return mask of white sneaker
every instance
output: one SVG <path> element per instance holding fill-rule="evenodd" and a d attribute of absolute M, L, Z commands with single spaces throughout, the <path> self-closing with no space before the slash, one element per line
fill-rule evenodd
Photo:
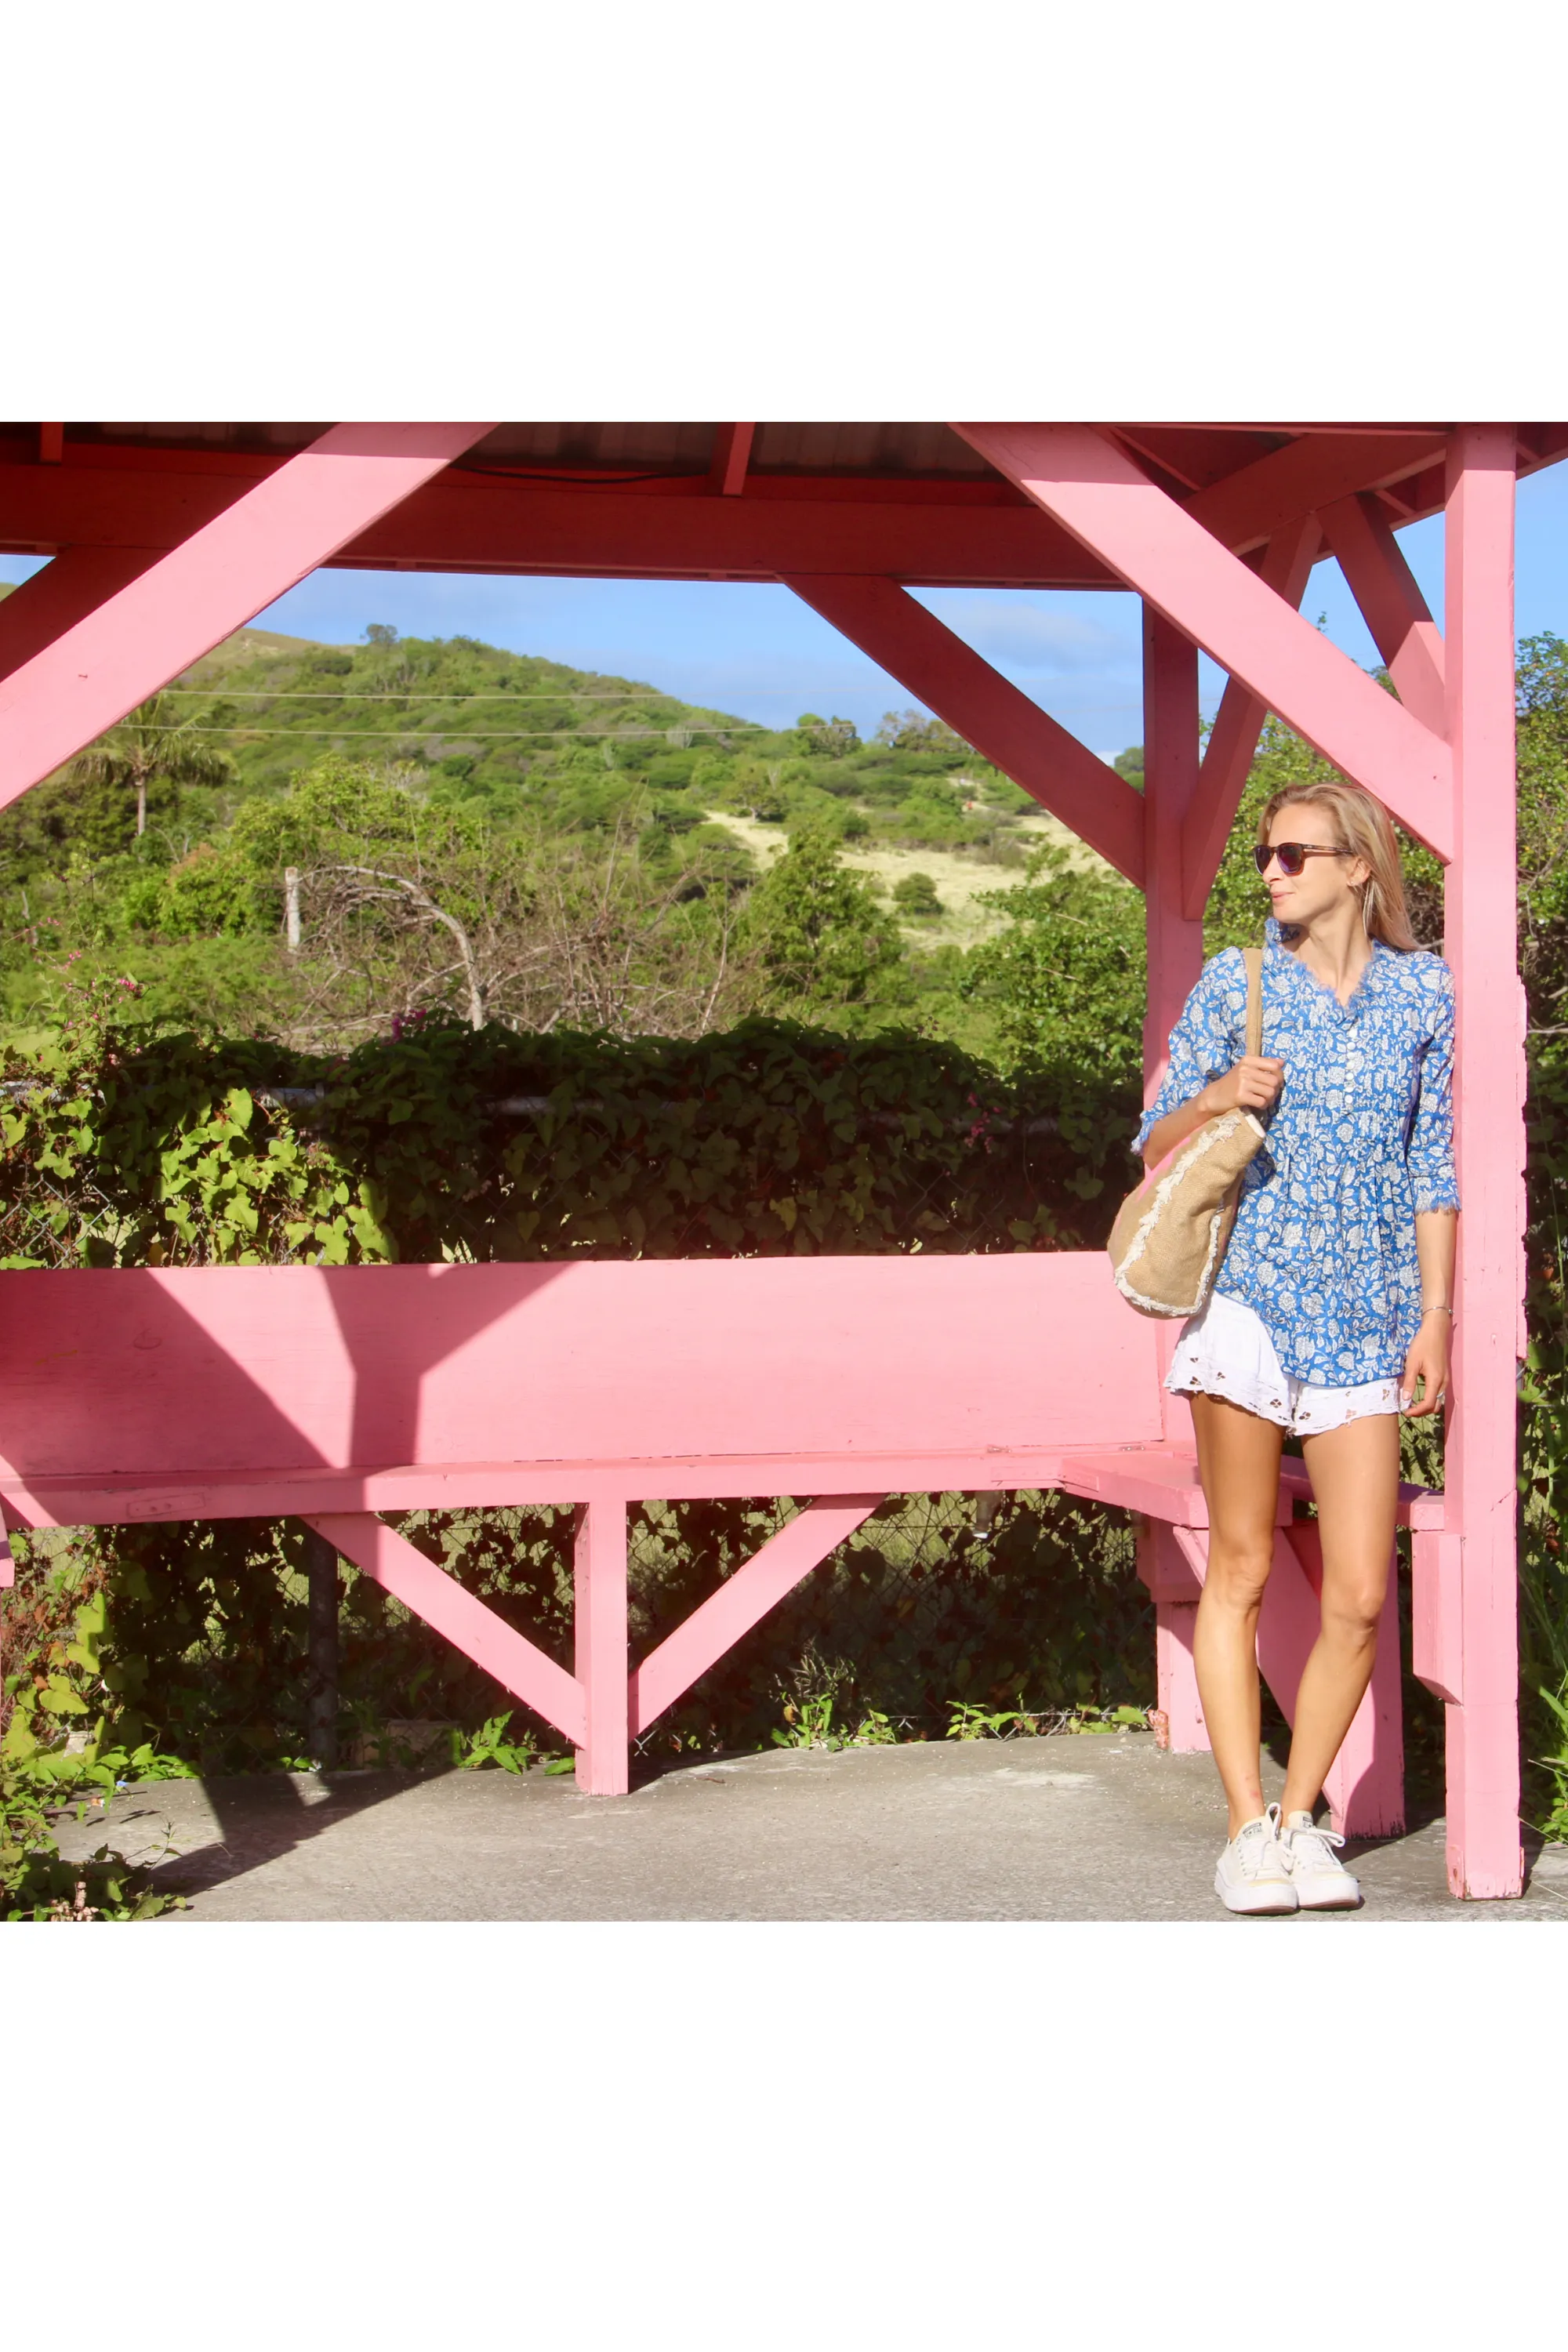
<path fill-rule="evenodd" d="M 1300 1899 L 1292 1874 L 1289 1851 L 1279 1836 L 1279 1807 L 1271 1804 L 1263 1815 L 1244 1825 L 1225 1847 L 1215 1869 L 1215 1889 L 1223 1904 L 1232 1912 L 1251 1915 L 1282 1914 L 1297 1911 Z"/>
<path fill-rule="evenodd" d="M 1291 1813 L 1284 1827 L 1284 1843 L 1300 1907 L 1306 1909 L 1358 1908 L 1363 1900 L 1359 1880 L 1343 1867 L 1334 1850 L 1343 1845 L 1344 1838 L 1314 1823 L 1310 1814 L 1303 1811 Z"/>

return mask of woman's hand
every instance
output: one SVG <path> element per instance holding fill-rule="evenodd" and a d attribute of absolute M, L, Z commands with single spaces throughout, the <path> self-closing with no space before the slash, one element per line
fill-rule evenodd
<path fill-rule="evenodd" d="M 1205 1091 L 1209 1106 L 1209 1117 L 1235 1108 L 1258 1110 L 1268 1108 L 1278 1098 L 1284 1081 L 1285 1063 L 1280 1059 L 1247 1055 Z"/>
<path fill-rule="evenodd" d="M 1400 1385 L 1400 1410 L 1413 1418 L 1427 1416 L 1438 1410 L 1446 1395 L 1449 1375 L 1451 1339 L 1451 1318 L 1447 1313 L 1437 1309 L 1425 1316 L 1407 1354 Z M 1424 1384 L 1421 1402 L 1415 1401 L 1417 1381 Z"/>
<path fill-rule="evenodd" d="M 1284 1080 L 1285 1064 L 1280 1060 L 1258 1056 L 1245 1056 L 1219 1079 L 1214 1081 L 1166 1117 L 1152 1129 L 1143 1147 L 1144 1165 L 1152 1168 L 1212 1118 L 1237 1108 L 1253 1110 L 1267 1108 L 1279 1096 Z"/>

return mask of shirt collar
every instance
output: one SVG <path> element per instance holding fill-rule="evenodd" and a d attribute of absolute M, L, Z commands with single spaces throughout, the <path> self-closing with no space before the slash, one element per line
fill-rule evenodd
<path fill-rule="evenodd" d="M 1269 915 L 1265 923 L 1265 950 L 1275 961 L 1297 972 L 1304 982 L 1317 992 L 1330 995 L 1331 1002 L 1338 1003 L 1284 946 L 1279 919 Z M 1384 942 L 1374 938 L 1370 940 L 1371 957 L 1348 1005 L 1338 1009 L 1347 1012 L 1363 994 L 1378 985 L 1394 953 Z"/>

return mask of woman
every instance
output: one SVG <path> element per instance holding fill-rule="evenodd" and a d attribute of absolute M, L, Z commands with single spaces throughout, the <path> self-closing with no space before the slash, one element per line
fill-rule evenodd
<path fill-rule="evenodd" d="M 1451 1149 L 1452 977 L 1440 957 L 1418 950 L 1410 929 L 1396 844 L 1384 810 L 1359 787 L 1338 782 L 1287 787 L 1264 809 L 1255 856 L 1272 902 L 1262 963 L 1263 1054 L 1245 1054 L 1246 971 L 1238 950 L 1210 960 L 1171 1035 L 1169 1073 L 1139 1132 L 1138 1148 L 1156 1162 L 1212 1116 L 1240 1106 L 1262 1116 L 1268 1139 L 1245 1176 L 1233 1236 L 1209 1302 L 1183 1329 L 1165 1385 L 1190 1397 L 1210 1528 L 1207 1574 L 1196 1618 L 1194 1660 L 1205 1719 L 1229 1807 L 1228 1840 L 1215 1872 L 1215 1892 L 1231 1911 L 1256 1913 L 1355 1906 L 1361 1891 L 1313 1816 L 1325 1777 L 1370 1680 L 1393 1546 L 1399 1469 L 1399 1412 L 1429 1415 L 1441 1406 L 1448 1381 L 1458 1193 Z M 1271 1561 L 1282 1438 L 1300 1434 L 1318 1509 L 1323 1563 L 1321 1632 L 1301 1676 L 1282 1803 L 1263 1804 L 1256 1629 Z"/>

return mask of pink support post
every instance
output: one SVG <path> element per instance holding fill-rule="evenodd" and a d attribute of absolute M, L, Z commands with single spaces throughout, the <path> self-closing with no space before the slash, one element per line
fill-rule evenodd
<path fill-rule="evenodd" d="M 1138 1570 L 1155 1603 L 1157 1709 L 1163 1717 L 1162 1744 L 1175 1753 L 1208 1752 L 1210 1746 L 1197 1686 L 1194 1659 L 1194 1638 L 1197 1602 L 1203 1587 L 1188 1550 L 1192 1532 L 1157 1520 L 1143 1519 L 1138 1529 Z"/>
<path fill-rule="evenodd" d="M 1182 840 L 1184 824 L 1196 792 L 1199 771 L 1199 716 L 1197 646 L 1151 607 L 1145 605 L 1143 620 L 1147 992 L 1143 1040 L 1146 1106 L 1153 1100 L 1166 1074 L 1168 1036 L 1203 967 L 1203 923 L 1182 910 Z"/>
<path fill-rule="evenodd" d="M 1204 926 L 1183 912 L 1183 833 L 1196 793 L 1199 771 L 1198 648 L 1152 606 L 1144 605 L 1143 626 L 1147 992 L 1143 1043 L 1145 1107 L 1154 1099 L 1167 1072 L 1169 1034 L 1202 969 Z M 1172 1747 L 1207 1747 L 1191 1649 L 1196 1597 L 1164 1597 L 1156 1582 L 1156 1653 L 1161 1709 L 1168 1718 Z M 1163 1435 L 1168 1443 L 1190 1444 L 1193 1437 L 1188 1403 L 1161 1390 Z M 1159 1369 L 1163 1380 L 1179 1333 L 1172 1323 L 1157 1330 Z M 1174 1576 L 1171 1531 L 1159 1529 L 1154 1538 L 1157 1560 Z"/>
<path fill-rule="evenodd" d="M 1458 1895 L 1502 1897 L 1522 1892 L 1517 1707 L 1516 1358 L 1521 1351 L 1523 1192 L 1523 993 L 1517 971 L 1513 610 L 1514 436 L 1509 426 L 1461 426 L 1450 444 L 1447 503 L 1447 693 L 1456 783 L 1456 856 L 1446 880 L 1446 950 L 1456 974 L 1458 1019 L 1457 1160 L 1461 1203 L 1454 1367 L 1446 1458 L 1448 1538 L 1458 1537 L 1458 1563 L 1447 1540 L 1439 1556 L 1439 1572 L 1460 1574 L 1458 1693 L 1447 1708 L 1448 1883 Z"/>
<path fill-rule="evenodd" d="M 1372 1680 L 1326 1779 L 1323 1790 L 1334 1831 L 1357 1839 L 1402 1835 L 1405 1826 L 1400 1642 L 1396 1564 L 1392 1560 Z M 1267 1587 L 1258 1652 L 1267 1678 L 1289 1720 L 1293 1723 L 1296 1692 L 1304 1665 L 1320 1631 L 1322 1577 L 1321 1538 L 1317 1522 L 1305 1519 L 1278 1532 L 1274 1574 Z"/>
<path fill-rule="evenodd" d="M 1143 1047 L 1145 1108 L 1154 1100 L 1166 1074 L 1169 1034 L 1203 969 L 1203 923 L 1183 912 L 1183 835 L 1197 790 L 1199 772 L 1199 718 L 1197 646 L 1152 607 L 1144 605 L 1143 627 L 1147 990 Z M 1163 1394 L 1163 1432 L 1169 1441 L 1191 1443 L 1191 1412 L 1184 1401 Z M 1176 1342 L 1176 1325 L 1159 1328 L 1162 1378 Z"/>
<path fill-rule="evenodd" d="M 592 1794 L 621 1795 L 629 1788 L 629 1733 L 626 1505 L 620 1497 L 598 1497 L 584 1506 L 577 1534 L 574 1557 L 576 1678 L 584 1696 L 586 1727 L 575 1762 L 578 1789 Z"/>
<path fill-rule="evenodd" d="M 1323 1786 L 1333 1829 L 1347 1836 L 1372 1837 L 1399 1834 L 1405 1827 L 1397 1585 L 1391 1575 L 1373 1678 Z M 1320 1633 L 1321 1570 L 1316 1526 L 1303 1523 L 1276 1528 L 1272 1572 L 1265 1590 L 1258 1632 L 1258 1667 L 1288 1722 L 1293 1724 L 1300 1676 Z M 1192 1628 L 1207 1564 L 1208 1535 L 1205 1529 L 1178 1527 L 1164 1530 L 1170 1548 L 1141 1553 L 1140 1568 L 1166 1616 L 1161 1620 L 1161 1705 L 1169 1714 L 1171 1748 L 1208 1748 L 1200 1711 L 1187 1712 Z M 1153 1563 L 1153 1575 L 1142 1566 L 1145 1556 Z M 1190 1677 L 1194 1709 L 1196 1677 Z"/>

